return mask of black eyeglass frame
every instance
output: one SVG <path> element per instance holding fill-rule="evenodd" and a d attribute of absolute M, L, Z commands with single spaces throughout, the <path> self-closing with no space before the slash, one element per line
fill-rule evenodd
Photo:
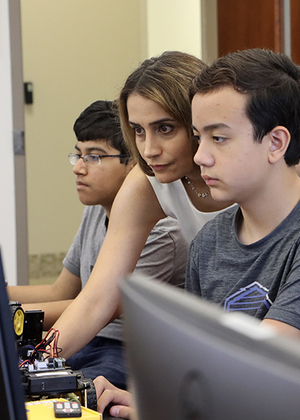
<path fill-rule="evenodd" d="M 124 154 L 110 155 L 105 155 L 89 154 L 81 156 L 79 154 L 73 153 L 68 154 L 68 155 L 71 165 L 74 166 L 77 164 L 80 159 L 83 159 L 83 162 L 87 165 L 91 164 L 88 162 L 86 158 L 89 156 L 94 156 L 98 158 L 98 165 L 102 164 L 101 163 L 101 159 L 107 157 L 129 158 L 132 156 Z M 76 162 L 74 163 L 71 162 L 71 159 L 76 157 L 77 158 L 78 158 Z"/>

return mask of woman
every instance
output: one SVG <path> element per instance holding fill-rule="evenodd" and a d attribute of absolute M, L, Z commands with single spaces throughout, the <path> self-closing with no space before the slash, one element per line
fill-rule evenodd
<path fill-rule="evenodd" d="M 191 113 L 188 94 L 191 81 L 191 74 L 198 73 L 203 65 L 197 58 L 180 52 L 165 52 L 161 56 L 147 60 L 135 71 L 128 78 L 121 92 L 119 100 L 119 109 L 123 135 L 139 164 L 135 169 L 136 173 L 144 172 L 142 177 L 145 191 L 149 186 L 149 181 L 164 213 L 157 213 L 157 219 L 169 215 L 179 220 L 186 239 L 190 242 L 205 222 L 215 215 L 206 213 L 222 209 L 225 205 L 215 202 L 211 197 L 208 188 L 200 175 L 199 167 L 193 162 L 193 157 L 197 149 L 197 142 L 193 140 L 191 126 Z"/>
<path fill-rule="evenodd" d="M 206 221 L 215 216 L 211 213 L 226 207 L 229 203 L 220 204 L 213 201 L 208 188 L 200 176 L 199 167 L 192 161 L 197 145 L 192 137 L 191 126 L 191 115 L 189 99 L 189 85 L 204 65 L 200 60 L 188 54 L 177 52 L 166 52 L 160 56 L 146 61 L 128 78 L 120 95 L 120 112 L 124 136 L 140 162 L 128 175 L 115 199 L 111 212 L 107 234 L 91 276 L 86 286 L 58 320 L 54 327 L 60 331 L 59 345 L 62 349 L 62 356 L 67 358 L 84 346 L 106 325 L 120 314 L 119 306 L 120 302 L 118 280 L 134 270 L 137 261 L 149 234 L 155 224 L 167 215 L 177 218 L 180 222 L 186 239 L 190 241 Z"/>

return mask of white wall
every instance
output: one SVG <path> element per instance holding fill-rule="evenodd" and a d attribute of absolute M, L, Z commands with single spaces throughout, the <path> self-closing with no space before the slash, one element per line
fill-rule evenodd
<path fill-rule="evenodd" d="M 0 134 L 1 154 L 0 173 L 1 187 L 0 210 L 0 244 L 4 261 L 5 275 L 10 284 L 16 284 L 16 246 L 15 193 L 14 165 L 13 142 L 12 92 L 11 71 L 10 39 L 8 5 L 8 0 L 1 0 L 0 3 Z"/>
<path fill-rule="evenodd" d="M 63 253 L 67 251 L 72 242 L 80 222 L 83 209 L 76 192 L 75 177 L 66 155 L 74 150 L 75 138 L 72 128 L 75 120 L 83 109 L 98 99 L 115 99 L 126 77 L 141 61 L 139 10 L 139 0 L 21 0 L 23 43 L 24 80 L 33 82 L 34 90 L 34 104 L 25 106 L 26 155 L 28 206 L 29 255 L 46 255 Z"/>
<path fill-rule="evenodd" d="M 161 53 L 167 50 L 177 50 L 192 54 L 200 58 L 202 57 L 201 44 L 201 0 L 147 0 L 147 5 L 146 9 L 147 17 L 147 44 L 148 56 L 153 56 Z"/>

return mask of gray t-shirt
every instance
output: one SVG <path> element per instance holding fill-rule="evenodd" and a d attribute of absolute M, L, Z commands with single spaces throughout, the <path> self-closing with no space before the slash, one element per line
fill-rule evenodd
<path fill-rule="evenodd" d="M 168 217 L 158 222 L 151 232 L 146 243 L 136 267 L 135 273 L 141 272 L 160 281 L 169 283 L 179 286 L 184 284 L 186 266 L 188 251 L 188 245 L 183 236 L 180 230 L 178 222 Z M 98 205 L 94 206 L 87 206 L 84 211 L 81 225 L 67 254 L 62 264 L 72 273 L 81 278 L 82 288 L 86 285 L 96 261 L 106 233 L 106 225 L 105 227 L 106 214 L 102 206 Z M 117 319 L 102 329 L 98 336 L 121 340 L 122 334 L 122 323 L 120 319 Z"/>
<path fill-rule="evenodd" d="M 283 222 L 272 232 L 261 240 L 249 245 L 242 244 L 237 238 L 236 227 L 242 215 L 239 207 L 228 209 L 206 224 L 191 243 L 186 279 L 186 289 L 193 293 L 222 306 L 226 312 L 241 311 L 259 319 L 268 318 L 284 322 L 300 329 L 300 201 L 296 206 Z"/>

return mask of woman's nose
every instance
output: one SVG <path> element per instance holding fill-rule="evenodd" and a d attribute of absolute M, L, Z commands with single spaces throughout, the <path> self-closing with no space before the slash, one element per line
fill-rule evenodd
<path fill-rule="evenodd" d="M 158 140 L 154 136 L 150 134 L 148 136 L 146 133 L 145 146 L 144 151 L 145 157 L 150 158 L 161 154 L 161 147 Z"/>

